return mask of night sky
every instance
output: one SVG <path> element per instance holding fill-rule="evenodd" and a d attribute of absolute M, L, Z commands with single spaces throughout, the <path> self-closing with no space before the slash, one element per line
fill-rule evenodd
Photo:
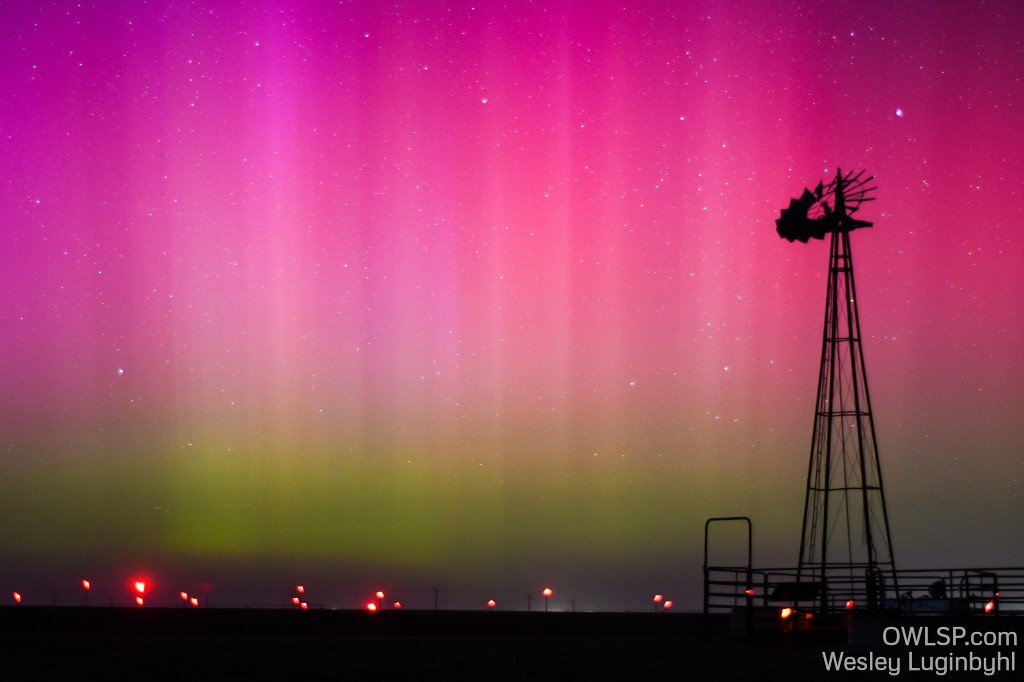
<path fill-rule="evenodd" d="M 18 588 L 28 603 L 76 602 L 88 577 L 96 600 L 128 603 L 128 579 L 145 574 L 157 602 L 206 584 L 215 603 L 285 603 L 295 582 L 306 583 L 313 603 L 354 607 L 379 586 L 415 605 L 476 608 L 492 597 L 508 608 L 526 608 L 526 595 L 551 584 L 556 608 L 646 608 L 659 591 L 689 609 L 699 606 L 703 523 L 709 516 L 753 516 L 755 564 L 792 566 L 797 559 L 820 349 L 828 257 L 826 243 L 792 244 L 777 237 L 774 221 L 790 198 L 842 168 L 875 174 L 879 191 L 857 216 L 876 224 L 852 236 L 866 359 L 898 567 L 909 568 L 1024 565 L 1024 314 L 1024 37 L 1024 4 L 1008 1 L 672 2 L 283 2 L 184 2 L 4 3 L 0 13 L 0 601 Z M 723 533 L 719 557 L 735 556 L 733 535 Z"/>

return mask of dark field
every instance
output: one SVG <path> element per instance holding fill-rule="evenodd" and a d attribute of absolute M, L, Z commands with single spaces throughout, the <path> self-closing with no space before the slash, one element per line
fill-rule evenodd
<path fill-rule="evenodd" d="M 565 613 L 405 611 L 372 614 L 359 611 L 207 609 L 163 609 L 0 607 L 0 653 L 3 663 L 2 679 L 176 679 L 427 679 L 748 680 L 894 679 L 886 672 L 825 672 L 821 651 L 842 650 L 855 654 L 859 649 L 846 644 L 846 632 L 804 633 L 797 637 L 730 637 L 728 618 L 716 617 L 706 631 L 701 615 L 681 613 Z M 993 679 L 1017 679 L 1003 674 Z M 973 679 L 992 679 L 978 673 Z"/>

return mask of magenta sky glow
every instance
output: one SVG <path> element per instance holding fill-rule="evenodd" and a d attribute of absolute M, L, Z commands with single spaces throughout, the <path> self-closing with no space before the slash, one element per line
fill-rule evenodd
<path fill-rule="evenodd" d="M 351 2 L 8 4 L 0 10 L 0 512 L 0 591 L 24 585 L 72 598 L 85 570 L 100 593 L 138 569 L 177 582 L 213 580 L 227 599 L 274 601 L 296 579 L 316 582 L 323 602 L 355 606 L 382 580 L 406 587 L 408 607 L 440 585 L 454 605 L 513 600 L 547 582 L 591 608 L 646 608 L 654 590 L 695 607 L 703 525 L 709 515 L 751 515 L 759 564 L 790 565 L 797 557 L 824 301 L 827 246 L 784 243 L 773 222 L 790 197 L 841 168 L 865 168 L 877 177 L 878 200 L 861 213 L 876 226 L 853 235 L 865 348 L 898 565 L 909 567 L 1022 564 L 1024 357 L 1022 346 L 1024 127 L 1022 8 L 1016 2 Z"/>

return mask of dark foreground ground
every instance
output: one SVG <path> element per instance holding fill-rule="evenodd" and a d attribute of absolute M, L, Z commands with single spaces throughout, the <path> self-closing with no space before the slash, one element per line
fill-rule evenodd
<path fill-rule="evenodd" d="M 704 680 L 937 679 L 934 673 L 904 671 L 897 677 L 881 671 L 827 672 L 823 665 L 822 652 L 905 654 L 907 650 L 883 646 L 876 631 L 849 645 L 845 628 L 793 636 L 731 637 L 728 616 L 706 623 L 698 613 L 564 613 L 407 611 L 392 612 L 205 609 L 1 607 L 0 614 L 0 679 L 137 680 L 415 679 Z M 1022 659 L 1012 672 L 987 676 L 980 672 L 962 676 L 946 675 L 942 679 L 1021 679 Z M 1021 619 L 1012 618 L 1004 629 L 1021 630 Z M 1007 648 L 1021 658 L 1020 646 Z"/>

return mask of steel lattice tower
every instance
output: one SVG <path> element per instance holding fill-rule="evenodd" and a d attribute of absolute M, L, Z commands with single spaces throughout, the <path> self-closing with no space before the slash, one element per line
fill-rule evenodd
<path fill-rule="evenodd" d="M 840 170 L 833 182 L 793 200 L 777 222 L 779 235 L 791 241 L 830 236 L 829 271 L 821 356 L 800 547 L 798 579 L 818 584 L 818 608 L 825 613 L 836 600 L 866 605 L 869 610 L 881 607 L 888 587 L 898 594 L 891 537 L 864 359 L 849 232 L 872 224 L 851 217 L 874 188 L 866 186 L 873 178 L 861 179 L 863 172 L 844 176 Z"/>

